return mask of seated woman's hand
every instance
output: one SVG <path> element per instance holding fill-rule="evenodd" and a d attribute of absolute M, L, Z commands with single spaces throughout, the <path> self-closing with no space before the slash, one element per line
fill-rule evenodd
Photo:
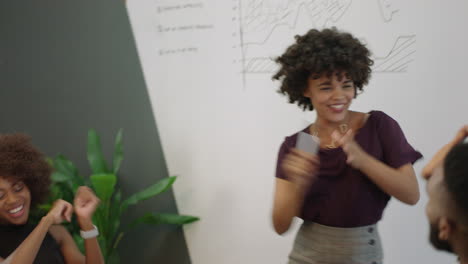
<path fill-rule="evenodd" d="M 51 219 L 53 224 L 60 224 L 65 220 L 69 222 L 71 221 L 71 219 L 73 211 L 73 206 L 69 203 L 63 200 L 59 199 L 59 200 L 55 201 L 51 209 L 48 213 L 46 217 L 50 218 Z"/>
<path fill-rule="evenodd" d="M 98 198 L 90 188 L 85 186 L 80 186 L 75 194 L 74 205 L 74 209 L 79 223 L 91 223 L 93 215 L 100 201 Z"/>

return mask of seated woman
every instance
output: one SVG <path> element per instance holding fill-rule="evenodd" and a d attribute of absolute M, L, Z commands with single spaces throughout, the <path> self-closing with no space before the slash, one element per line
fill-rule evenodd
<path fill-rule="evenodd" d="M 88 187 L 81 186 L 75 194 L 74 205 L 62 200 L 57 200 L 49 212 L 41 220 L 37 225 L 28 224 L 29 212 L 45 199 L 49 192 L 51 168 L 45 160 L 45 156 L 34 147 L 27 136 L 20 134 L 2 134 L 0 138 L 0 264 L 29 264 L 84 263 L 88 264 L 105 263 L 96 237 L 98 233 L 92 222 L 92 217 L 100 201 Z M 80 251 L 69 232 L 60 224 L 64 221 L 71 221 L 73 211 L 75 213 L 81 230 L 81 234 L 84 239 L 86 253 L 85 257 Z"/>

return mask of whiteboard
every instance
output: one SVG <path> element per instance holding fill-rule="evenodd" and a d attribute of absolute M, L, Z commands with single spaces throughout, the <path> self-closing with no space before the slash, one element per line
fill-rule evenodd
<path fill-rule="evenodd" d="M 177 205 L 180 213 L 200 216 L 202 221 L 183 227 L 192 262 L 196 264 L 217 263 L 286 263 L 300 219 L 296 222 L 291 231 L 282 237 L 274 233 L 270 219 L 273 195 L 275 165 L 279 146 L 285 136 L 290 135 L 303 128 L 315 119 L 315 112 L 304 112 L 295 105 L 288 104 L 287 99 L 276 92 L 280 83 L 270 80 L 277 66 L 271 61 L 293 43 L 293 35 L 305 33 L 308 29 L 334 26 L 350 32 L 365 42 L 374 54 L 373 74 L 369 84 L 354 102 L 351 109 L 359 111 L 382 110 L 398 121 L 411 144 L 425 155 L 425 159 L 416 163 L 415 168 L 419 176 L 422 167 L 441 145 L 448 141 L 461 125 L 467 123 L 466 101 L 468 90 L 463 80 L 467 58 L 468 35 L 463 33 L 464 25 L 468 25 L 468 2 L 460 0 L 437 1 L 369 0 L 217 0 L 128 0 L 127 8 L 169 172 L 179 176 L 174 188 Z M 456 261 L 454 256 L 433 250 L 428 241 L 428 226 L 424 210 L 427 199 L 424 182 L 420 180 L 421 199 L 416 206 L 408 206 L 392 199 L 379 225 L 384 245 L 385 263 L 447 263 Z"/>

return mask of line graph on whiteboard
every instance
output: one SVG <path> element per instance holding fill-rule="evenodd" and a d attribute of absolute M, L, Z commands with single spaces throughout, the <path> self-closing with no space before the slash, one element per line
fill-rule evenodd
<path fill-rule="evenodd" d="M 249 74 L 270 74 L 276 72 L 277 66 L 271 56 L 271 51 L 277 43 L 284 42 L 285 36 L 291 36 L 304 32 L 309 28 L 323 28 L 337 25 L 348 12 L 353 4 L 353 0 L 233 0 L 237 2 L 237 8 L 232 8 L 238 12 L 239 21 L 239 35 L 241 59 L 237 62 L 241 63 L 241 71 L 244 77 Z M 414 59 L 416 35 L 399 35 L 387 53 L 373 58 L 375 62 L 373 68 L 374 72 L 383 73 L 397 73 L 406 72 L 409 66 Z M 383 23 L 391 23 L 400 10 L 394 7 L 391 0 L 377 0 L 378 10 L 374 10 L 379 13 Z M 280 54 L 280 50 L 274 54 Z"/>

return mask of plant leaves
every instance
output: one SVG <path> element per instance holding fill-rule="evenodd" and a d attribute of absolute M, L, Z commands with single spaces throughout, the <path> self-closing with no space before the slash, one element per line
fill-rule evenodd
<path fill-rule="evenodd" d="M 120 189 L 118 189 L 115 193 L 114 197 L 113 197 L 111 206 L 110 211 L 112 216 L 113 215 L 119 218 L 120 219 L 121 214 L 120 210 L 120 206 L 122 198 L 122 193 Z M 117 230 L 118 229 L 118 225 L 114 228 Z"/>
<path fill-rule="evenodd" d="M 52 207 L 52 205 L 50 204 L 40 204 L 42 205 L 38 205 L 38 209 L 42 210 L 46 212 L 48 212 Z"/>
<path fill-rule="evenodd" d="M 116 186 L 117 179 L 116 175 L 112 174 L 94 174 L 90 176 L 90 177 L 92 185 L 96 193 L 96 194 L 103 203 L 109 201 L 115 189 L 115 184 Z"/>
<path fill-rule="evenodd" d="M 117 134 L 115 141 L 114 155 L 113 160 L 113 170 L 112 170 L 114 174 L 118 174 L 117 173 L 120 168 L 120 165 L 123 159 L 123 144 L 122 146 L 123 131 L 124 130 L 120 129 Z"/>
<path fill-rule="evenodd" d="M 111 253 L 109 253 L 109 255 L 107 259 L 107 264 L 120 264 L 120 258 L 118 252 L 119 251 L 114 251 Z"/>
<path fill-rule="evenodd" d="M 59 155 L 54 159 L 53 164 L 55 171 L 66 175 L 70 177 L 71 178 L 74 176 L 78 175 L 78 170 L 71 161 L 64 156 L 63 155 Z"/>
<path fill-rule="evenodd" d="M 102 151 L 99 137 L 94 129 L 90 129 L 88 132 L 87 156 L 93 174 L 98 174 L 109 173 Z"/>
<path fill-rule="evenodd" d="M 108 250 L 109 254 L 111 254 L 116 250 L 115 246 L 116 247 L 115 243 L 118 243 L 117 238 L 119 240 L 118 235 L 120 228 L 121 214 L 120 210 L 121 196 L 121 191 L 119 188 L 115 193 L 112 199 L 112 203 L 110 205 L 110 214 L 109 218 L 106 222 L 106 225 L 110 226 L 109 227 L 109 239 L 114 242 L 108 244 Z"/>
<path fill-rule="evenodd" d="M 52 175 L 52 180 L 55 182 L 63 182 L 67 184 L 75 191 L 77 187 L 85 184 L 85 181 L 83 177 L 79 175 L 78 169 L 75 166 L 72 161 L 71 161 L 62 155 L 58 155 L 53 161 L 54 171 Z"/>
<path fill-rule="evenodd" d="M 52 182 L 57 183 L 62 182 L 66 182 L 72 180 L 72 177 L 70 175 L 66 174 L 65 174 L 61 172 L 56 171 L 51 174 L 51 178 Z"/>
<path fill-rule="evenodd" d="M 148 199 L 165 191 L 173 184 L 176 179 L 176 176 L 172 176 L 163 179 L 147 188 L 139 192 L 132 195 L 124 201 L 121 208 L 121 212 L 125 212 L 129 205 L 134 205 L 143 200 L 144 200 Z"/>
<path fill-rule="evenodd" d="M 165 224 L 180 225 L 188 224 L 199 220 L 199 218 L 194 216 L 165 213 L 146 213 L 145 215 L 133 221 L 130 227 L 133 227 L 141 223 L 153 225 Z"/>
<path fill-rule="evenodd" d="M 53 158 L 47 157 L 45 158 L 47 163 L 50 165 L 48 166 L 54 167 Z"/>

